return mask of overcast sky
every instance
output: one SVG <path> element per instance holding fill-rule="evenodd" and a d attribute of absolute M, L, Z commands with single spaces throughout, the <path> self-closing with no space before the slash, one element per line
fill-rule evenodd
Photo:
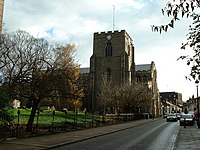
<path fill-rule="evenodd" d="M 43 37 L 49 41 L 63 43 L 75 43 L 78 47 L 76 54 L 76 59 L 81 66 L 82 67 L 89 67 L 90 56 L 92 55 L 93 39 L 93 32 L 113 31 L 113 22 L 114 24 L 114 30 L 126 30 L 134 41 L 135 49 L 135 64 L 149 64 L 154 60 L 157 71 L 157 79 L 158 87 L 160 92 L 171 92 L 173 91 L 181 93 L 184 101 L 193 95 L 196 97 L 196 87 L 194 83 L 185 79 L 185 75 L 189 74 L 189 69 L 184 61 L 177 61 L 177 58 L 185 53 L 183 50 L 180 50 L 181 43 L 185 42 L 187 38 L 186 36 L 190 22 L 187 20 L 183 20 L 176 23 L 174 29 L 162 34 L 156 33 L 151 31 L 151 25 L 158 25 L 168 23 L 169 19 L 161 14 L 161 8 L 163 8 L 168 0 L 5 0 L 4 15 L 4 27 L 8 33 L 19 29 L 24 30 L 37 37 Z M 114 15 L 114 22 L 113 19 L 113 13 Z"/>

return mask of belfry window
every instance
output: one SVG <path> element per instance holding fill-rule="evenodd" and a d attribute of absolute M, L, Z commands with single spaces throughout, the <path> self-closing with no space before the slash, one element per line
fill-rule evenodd
<path fill-rule="evenodd" d="M 106 45 L 106 56 L 112 56 L 112 45 L 109 41 Z"/>

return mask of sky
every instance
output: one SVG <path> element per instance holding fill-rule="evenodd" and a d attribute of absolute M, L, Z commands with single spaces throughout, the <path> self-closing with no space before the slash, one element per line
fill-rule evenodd
<path fill-rule="evenodd" d="M 19 29 L 27 31 L 32 35 L 39 38 L 44 38 L 51 42 L 62 43 L 74 43 L 77 45 L 76 60 L 82 67 L 89 67 L 90 63 L 90 58 L 93 51 L 93 34 L 96 32 L 100 32 L 118 30 L 126 30 L 133 40 L 135 48 L 135 64 L 149 64 L 154 61 L 157 71 L 157 84 L 160 92 L 177 92 L 182 94 L 183 101 L 187 100 L 193 95 L 196 97 L 197 92 L 195 82 L 184 79 L 190 72 L 190 68 L 187 66 L 185 61 L 177 60 L 178 57 L 187 53 L 187 52 L 180 49 L 182 43 L 186 42 L 187 38 L 188 28 L 191 20 L 184 19 L 176 23 L 174 29 L 171 29 L 166 33 L 159 34 L 151 31 L 151 25 L 159 25 L 169 23 L 170 18 L 162 15 L 161 10 L 166 4 L 168 0 L 50 0 L 5 0 L 3 21 L 4 25 L 4 30 L 7 32 L 13 32 Z"/>

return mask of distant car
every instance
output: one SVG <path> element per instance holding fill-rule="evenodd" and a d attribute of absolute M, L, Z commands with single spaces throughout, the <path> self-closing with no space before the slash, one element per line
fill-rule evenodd
<path fill-rule="evenodd" d="M 182 114 L 180 120 L 180 126 L 193 126 L 194 124 L 194 118 L 193 114 Z"/>
<path fill-rule="evenodd" d="M 167 122 L 172 121 L 176 122 L 178 119 L 176 115 L 177 114 L 172 113 L 174 114 L 168 114 L 166 120 Z"/>
<path fill-rule="evenodd" d="M 181 116 L 181 114 L 180 113 L 176 113 L 177 119 L 180 120 Z"/>

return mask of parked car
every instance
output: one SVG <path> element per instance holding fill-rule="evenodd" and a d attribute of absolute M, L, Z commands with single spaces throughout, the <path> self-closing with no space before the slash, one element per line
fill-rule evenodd
<path fill-rule="evenodd" d="M 168 114 L 166 120 L 167 122 L 171 121 L 175 121 L 175 123 L 178 119 L 175 113 L 171 114 Z"/>
<path fill-rule="evenodd" d="M 180 126 L 193 126 L 194 124 L 194 118 L 193 114 L 182 114 L 180 120 Z"/>

